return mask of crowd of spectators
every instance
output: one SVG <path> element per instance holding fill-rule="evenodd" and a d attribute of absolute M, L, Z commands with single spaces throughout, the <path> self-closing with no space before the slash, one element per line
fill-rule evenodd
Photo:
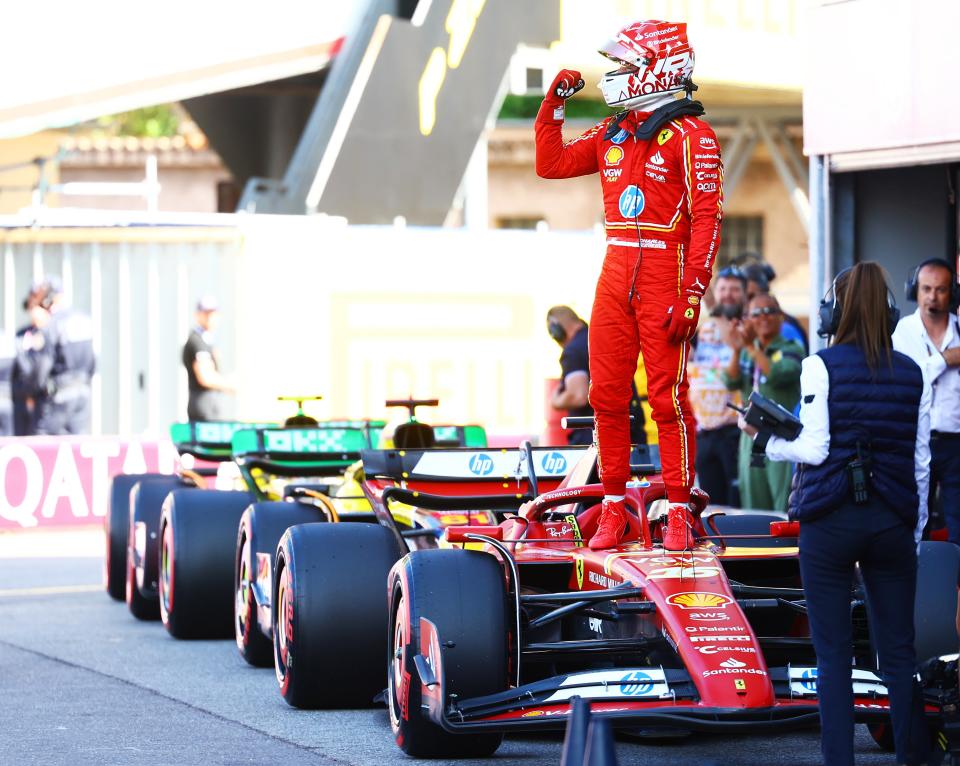
<path fill-rule="evenodd" d="M 720 270 L 714 280 L 711 312 L 700 325 L 689 363 L 690 397 L 697 420 L 697 477 L 699 486 L 709 494 L 714 504 L 762 510 L 787 511 L 796 466 L 790 462 L 767 459 L 762 466 L 751 463 L 751 439 L 737 429 L 737 412 L 727 405 L 742 406 L 754 390 L 792 411 L 799 411 L 801 363 L 809 352 L 807 331 L 801 323 L 783 311 L 771 288 L 774 270 L 750 253 Z M 912 358 L 920 367 L 931 393 L 930 471 L 930 518 L 927 533 L 936 528 L 960 545 L 960 319 L 960 290 L 953 267 L 947 261 L 935 258 L 919 263 L 906 283 L 906 300 L 918 303 L 915 311 L 900 318 L 892 338 L 893 348 Z"/>

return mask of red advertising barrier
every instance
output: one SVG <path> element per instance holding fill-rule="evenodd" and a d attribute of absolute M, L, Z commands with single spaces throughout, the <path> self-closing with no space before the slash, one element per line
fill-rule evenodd
<path fill-rule="evenodd" d="M 121 473 L 174 472 L 178 461 L 177 452 L 169 440 L 132 439 L 113 436 L 96 437 L 77 436 L 73 437 L 34 437 L 0 438 L 0 477 L 3 481 L 0 496 L 0 530 L 86 524 L 102 519 L 106 512 L 111 477 Z"/>

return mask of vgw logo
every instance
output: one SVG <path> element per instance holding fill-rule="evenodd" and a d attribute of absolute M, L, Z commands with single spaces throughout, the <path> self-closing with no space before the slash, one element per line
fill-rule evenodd
<path fill-rule="evenodd" d="M 488 455 L 480 453 L 471 457 L 468 466 L 469 470 L 475 475 L 480 476 L 485 476 L 493 472 L 494 464 L 493 459 Z"/>
<path fill-rule="evenodd" d="M 651 678 L 646 674 L 641 671 L 634 671 L 621 678 L 620 682 L 621 686 L 621 690 L 625 695 L 632 696 L 643 696 L 649 694 L 653 689 L 653 683 Z"/>
<path fill-rule="evenodd" d="M 541 464 L 544 471 L 550 474 L 560 474 L 567 468 L 567 460 L 560 452 L 551 452 L 544 456 Z"/>

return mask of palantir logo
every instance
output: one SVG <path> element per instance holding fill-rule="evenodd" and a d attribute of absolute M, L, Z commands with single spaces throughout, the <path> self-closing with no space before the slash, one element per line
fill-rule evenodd
<path fill-rule="evenodd" d="M 542 460 L 542 468 L 549 474 L 559 474 L 566 470 L 567 464 L 567 460 L 561 453 L 554 451 L 545 455 Z"/>
<path fill-rule="evenodd" d="M 489 475 L 493 471 L 494 463 L 491 457 L 482 453 L 478 453 L 471 457 L 468 464 L 469 469 L 474 475 L 481 476 Z"/>
<path fill-rule="evenodd" d="M 649 675 L 641 671 L 634 671 L 622 677 L 620 681 L 621 686 L 621 690 L 625 695 L 632 696 L 643 696 L 649 694 L 653 689 L 653 682 Z"/>

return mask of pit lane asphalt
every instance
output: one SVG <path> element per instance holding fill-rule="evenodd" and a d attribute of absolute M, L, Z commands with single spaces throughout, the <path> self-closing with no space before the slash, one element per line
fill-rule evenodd
<path fill-rule="evenodd" d="M 385 709 L 334 711 L 298 711 L 287 706 L 279 695 L 272 670 L 250 668 L 240 659 L 231 641 L 180 642 L 170 638 L 159 623 L 136 622 L 121 603 L 110 600 L 100 587 L 103 561 L 89 549 L 83 557 L 6 558 L 0 549 L 0 764 L 159 766 L 166 764 L 252 764 L 377 766 L 412 761 L 401 754 L 390 737 Z M 668 742 L 638 743 L 620 739 L 617 744 L 618 763 L 721 766 L 785 764 L 807 766 L 821 763 L 816 732 L 770 736 L 694 736 Z M 559 765 L 562 736 L 508 737 L 493 760 L 448 762 L 500 766 Z M 861 725 L 855 741 L 858 765 L 894 764 L 893 756 L 880 752 Z"/>

